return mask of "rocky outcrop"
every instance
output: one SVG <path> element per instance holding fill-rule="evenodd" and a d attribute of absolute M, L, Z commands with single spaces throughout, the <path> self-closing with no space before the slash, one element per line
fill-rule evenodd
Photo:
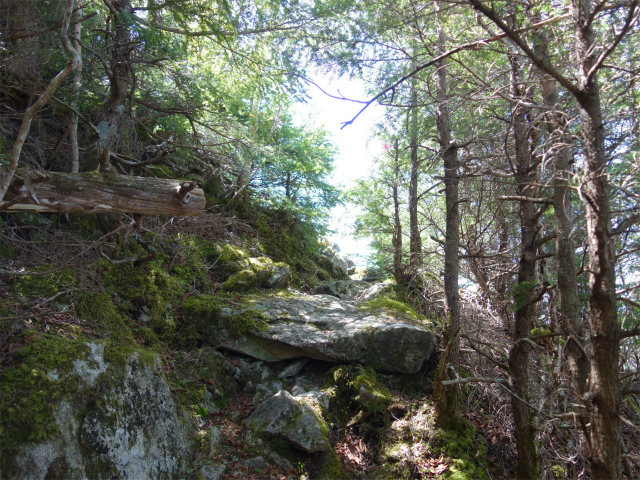
<path fill-rule="evenodd" d="M 172 399 L 170 388 L 163 376 L 158 357 L 145 351 L 144 355 L 137 351 L 111 351 L 105 341 L 88 341 L 78 357 L 65 364 L 61 363 L 43 372 L 41 387 L 51 390 L 51 398 L 63 398 L 52 406 L 54 425 L 46 428 L 45 439 L 16 446 L 13 456 L 16 476 L 25 480 L 50 478 L 63 479 L 81 478 L 104 479 L 175 478 L 186 465 L 193 453 L 194 444 L 190 427 Z M 59 393 L 73 386 L 66 395 Z"/>
<path fill-rule="evenodd" d="M 432 353 L 434 346 L 434 333 L 414 318 L 402 311 L 368 309 L 364 306 L 356 306 L 325 295 L 309 296 L 288 294 L 283 296 L 271 295 L 251 295 L 244 297 L 241 304 L 230 305 L 224 308 L 212 307 L 210 311 L 205 310 L 206 302 L 190 301 L 199 308 L 183 309 L 185 320 L 192 322 L 211 344 L 271 362 L 302 357 L 306 357 L 338 363 L 359 363 L 381 371 L 405 373 L 417 373 Z M 234 326 L 233 319 L 246 325 L 249 317 L 260 318 L 260 323 L 253 323 L 255 328 L 239 330 Z"/>
<path fill-rule="evenodd" d="M 356 280 L 336 280 L 338 281 L 327 282 L 323 282 L 312 289 L 312 293 L 317 295 L 322 294 L 334 296 L 340 299 L 350 301 L 356 299 L 356 297 L 372 286 L 369 283 Z"/>
<path fill-rule="evenodd" d="M 340 250 L 338 246 L 334 244 L 333 246 L 327 248 L 322 252 L 321 263 L 324 268 L 335 278 L 346 278 L 355 272 L 355 264 L 352 260 L 340 255 Z"/>

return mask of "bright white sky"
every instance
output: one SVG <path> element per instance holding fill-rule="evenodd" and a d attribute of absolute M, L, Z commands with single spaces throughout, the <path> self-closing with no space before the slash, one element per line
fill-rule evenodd
<path fill-rule="evenodd" d="M 379 140 L 371 139 L 375 123 L 381 120 L 385 108 L 374 104 L 361 114 L 355 122 L 341 130 L 342 123 L 351 120 L 363 106 L 362 104 L 334 99 L 325 95 L 312 84 L 308 89 L 311 97 L 307 104 L 301 104 L 295 107 L 296 121 L 301 123 L 322 124 L 333 136 L 333 140 L 339 149 L 335 162 L 333 185 L 347 188 L 354 180 L 371 174 L 372 162 L 375 157 L 383 152 L 384 144 Z M 333 208 L 330 228 L 336 232 L 330 236 L 330 240 L 338 244 L 341 250 L 360 266 L 365 266 L 367 256 L 370 252 L 368 239 L 355 240 L 352 236 L 352 226 L 358 206 L 348 204 L 344 207 Z M 346 78 L 334 79 L 327 77 L 319 77 L 315 82 L 331 95 L 342 95 L 348 98 L 360 100 L 368 99 L 361 81 Z"/>

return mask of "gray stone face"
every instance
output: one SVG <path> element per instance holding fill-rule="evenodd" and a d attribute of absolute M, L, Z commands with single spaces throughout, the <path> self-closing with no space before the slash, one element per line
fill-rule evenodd
<path fill-rule="evenodd" d="M 222 464 L 214 466 L 205 465 L 201 468 L 196 479 L 201 480 L 217 480 L 221 479 L 226 470 L 226 466 Z"/>
<path fill-rule="evenodd" d="M 291 274 L 290 268 L 287 266 L 274 266 L 270 275 L 266 282 L 266 287 L 269 288 L 276 289 L 285 288 L 289 281 Z"/>
<path fill-rule="evenodd" d="M 295 361 L 288 366 L 284 369 L 278 374 L 278 378 L 282 379 L 292 377 L 298 374 L 303 367 L 305 366 L 308 361 L 307 357 L 302 359 Z"/>
<path fill-rule="evenodd" d="M 254 458 L 242 461 L 242 465 L 248 468 L 260 469 L 264 469 L 268 468 L 268 465 L 264 459 L 260 456 Z"/>
<path fill-rule="evenodd" d="M 142 363 L 135 351 L 120 365 L 111 365 L 104 358 L 105 345 L 101 342 L 88 342 L 89 352 L 86 356 L 73 362 L 73 368 L 68 375 L 77 376 L 79 381 L 78 393 L 57 404 L 56 421 L 60 431 L 58 435 L 41 443 L 24 445 L 15 458 L 23 480 L 51 478 L 105 479 L 174 478 L 191 457 L 193 441 L 188 423 L 179 413 L 173 401 L 169 387 L 162 375 L 159 362 Z M 51 371 L 48 377 L 55 380 L 57 373 Z"/>
<path fill-rule="evenodd" d="M 355 280 L 336 280 L 338 281 L 325 282 L 313 288 L 312 292 L 315 294 L 320 294 L 331 295 L 344 300 L 353 300 L 360 294 L 370 287 L 370 284 L 366 282 Z"/>
<path fill-rule="evenodd" d="M 401 313 L 371 312 L 359 309 L 354 305 L 326 295 L 307 296 L 293 295 L 283 298 L 273 295 L 257 295 L 245 297 L 246 307 L 263 313 L 269 319 L 269 328 L 264 331 L 258 331 L 234 338 L 225 329 L 223 320 L 200 325 L 199 329 L 210 343 L 266 361 L 272 362 L 303 357 L 339 363 L 360 363 L 380 371 L 406 373 L 417 373 L 432 353 L 434 346 L 434 334 L 430 329 L 415 325 L 415 321 Z M 244 311 L 240 308 L 236 310 L 225 309 L 221 315 L 230 316 Z"/>
<path fill-rule="evenodd" d="M 214 457 L 215 455 L 219 454 L 222 447 L 222 435 L 219 429 L 214 426 L 209 427 L 211 436 L 210 441 L 210 454 L 209 452 L 210 457 Z"/>
<path fill-rule="evenodd" d="M 328 432 L 327 427 L 323 419 L 317 415 L 311 407 L 305 403 L 297 401 L 288 391 L 282 390 L 272 397 L 260 404 L 246 420 L 248 428 L 261 435 L 265 435 L 269 437 L 279 437 L 288 440 L 294 447 L 309 453 L 330 450 L 328 440 L 323 432 Z"/>

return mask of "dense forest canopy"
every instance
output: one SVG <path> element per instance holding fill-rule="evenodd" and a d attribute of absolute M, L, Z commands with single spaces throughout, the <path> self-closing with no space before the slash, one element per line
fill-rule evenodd
<path fill-rule="evenodd" d="M 461 383 L 489 383 L 509 392 L 519 478 L 551 478 L 552 466 L 560 464 L 567 477 L 610 479 L 637 476 L 640 463 L 637 439 L 638 425 L 640 302 L 638 295 L 640 166 L 639 121 L 640 9 L 638 0 L 508 1 L 276 1 L 4 0 L 0 6 L 0 211 L 84 212 L 106 202 L 113 213 L 196 215 L 205 207 L 217 213 L 247 215 L 255 205 L 284 210 L 317 232 L 325 228 L 330 209 L 343 200 L 362 207 L 355 234 L 372 239 L 372 266 L 393 276 L 420 310 L 445 318 L 441 363 L 436 380 L 439 425 L 456 429 Z M 336 151 L 325 128 L 293 122 L 294 105 L 305 101 L 307 88 L 328 87 L 308 72 L 351 76 L 366 81 L 369 99 L 344 99 L 364 109 L 375 102 L 385 106 L 385 118 L 371 134 L 384 145 L 372 176 L 362 178 L 343 195 L 330 181 Z M 473 303 L 497 315 L 508 347 L 495 345 L 469 326 L 464 304 Z M 108 202 L 106 193 L 84 200 L 76 191 L 83 182 L 97 182 L 96 193 L 118 180 L 129 200 Z M 461 356 L 471 349 L 480 353 L 491 366 L 469 372 Z M 140 220 L 134 215 L 131 229 L 140 229 Z M 359 118 L 343 119 L 345 129 Z M 130 186 L 124 176 L 140 178 Z"/>

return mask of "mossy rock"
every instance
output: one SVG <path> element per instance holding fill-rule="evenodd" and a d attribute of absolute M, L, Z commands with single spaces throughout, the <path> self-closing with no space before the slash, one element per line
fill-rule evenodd
<path fill-rule="evenodd" d="M 221 289 L 223 292 L 236 291 L 240 292 L 258 288 L 284 288 L 288 282 L 290 275 L 290 270 L 287 264 L 281 263 L 275 263 L 267 257 L 261 257 L 259 258 L 249 258 L 242 261 L 242 265 L 246 267 L 230 277 L 222 284 Z"/>
<path fill-rule="evenodd" d="M 135 341 L 130 328 L 118 309 L 113 300 L 113 296 L 105 291 L 99 292 L 94 292 L 84 291 L 74 295 L 74 302 L 76 315 L 96 325 L 97 330 L 118 345 L 135 345 Z"/>
<path fill-rule="evenodd" d="M 248 333 L 269 329 L 268 320 L 262 312 L 249 308 L 242 310 L 235 314 L 223 313 L 222 309 L 229 309 L 227 304 L 220 296 L 204 295 L 199 295 L 186 298 L 182 304 L 182 311 L 185 329 L 194 329 L 204 334 L 207 339 L 211 342 L 223 343 L 223 339 L 229 338 L 238 338 Z"/>
<path fill-rule="evenodd" d="M 353 365 L 336 367 L 330 371 L 335 391 L 332 397 L 332 404 L 331 411 L 338 413 L 338 422 L 357 423 L 372 414 L 382 419 L 387 416 L 388 409 L 393 400 L 391 393 L 377 378 L 375 371 L 370 367 L 355 364 Z"/>
<path fill-rule="evenodd" d="M 17 354 L 18 364 L 5 370 L 0 377 L 0 448 L 0 478 L 120 478 L 124 471 L 136 471 L 146 478 L 173 478 L 189 459 L 192 441 L 190 428 L 172 399 L 170 390 L 162 375 L 157 354 L 141 348 L 116 345 L 109 341 L 77 340 L 41 334 Z"/>
<path fill-rule="evenodd" d="M 481 480 L 488 479 L 487 471 L 481 462 L 486 460 L 487 449 L 486 444 L 477 430 L 471 423 L 461 418 L 459 428 L 452 430 L 441 430 L 436 433 L 434 437 L 434 442 L 438 450 L 451 460 L 451 465 L 444 477 L 448 479 L 459 480 Z"/>
<path fill-rule="evenodd" d="M 419 314 L 413 308 L 406 304 L 396 300 L 382 297 L 383 298 L 376 298 L 358 304 L 359 309 L 372 312 L 378 312 L 382 311 L 391 315 L 400 315 L 408 317 L 415 320 L 419 320 L 424 317 Z"/>
<path fill-rule="evenodd" d="M 89 351 L 85 340 L 71 340 L 50 335 L 40 334 L 33 343 L 27 345 L 16 353 L 17 365 L 6 369 L 0 375 L 0 417 L 3 421 L 0 425 L 0 444 L 3 455 L 0 455 L 0 464 L 6 462 L 18 444 L 42 441 L 58 433 L 58 427 L 55 422 L 55 403 L 77 389 L 77 378 L 64 376 L 73 368 L 73 361 L 81 357 Z M 51 375 L 55 370 L 56 376 Z M 55 381 L 56 377 L 62 380 Z"/>

